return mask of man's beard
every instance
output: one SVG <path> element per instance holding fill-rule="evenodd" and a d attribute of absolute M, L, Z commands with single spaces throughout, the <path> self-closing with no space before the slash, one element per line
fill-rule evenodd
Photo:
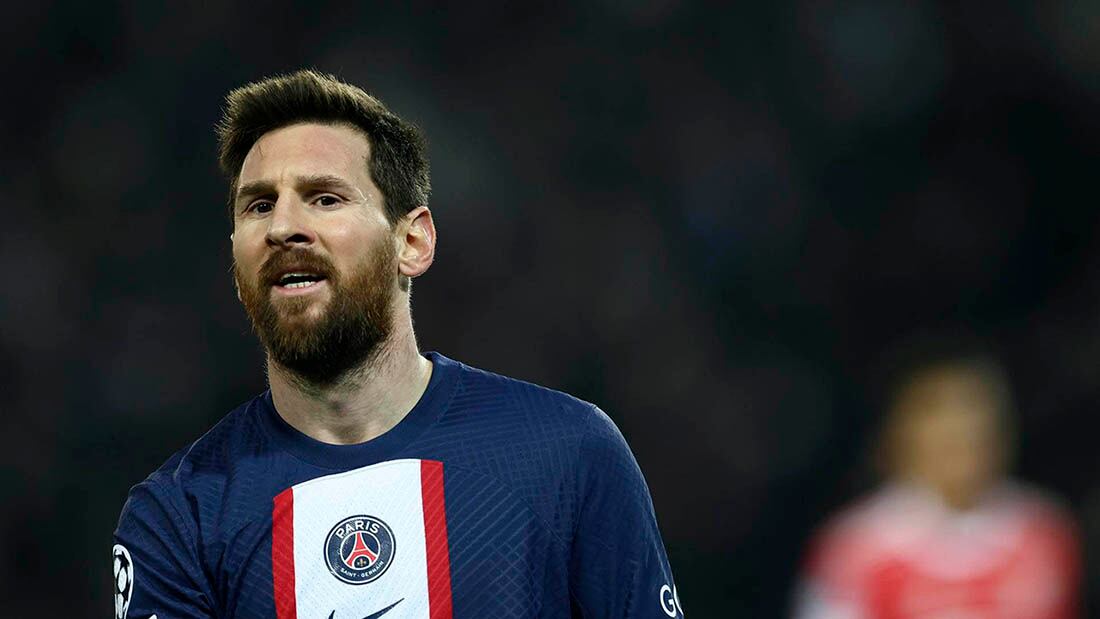
<path fill-rule="evenodd" d="M 234 274 L 239 287 L 241 300 L 256 332 L 272 361 L 309 386 L 321 387 L 336 384 L 357 368 L 367 365 L 378 353 L 391 332 L 396 276 L 396 250 L 386 238 L 369 254 L 365 265 L 348 274 L 346 282 L 328 259 L 309 250 L 297 249 L 272 254 L 262 266 L 257 277 L 245 278 L 234 263 Z M 272 299 L 272 284 L 288 267 L 322 275 L 329 290 L 329 299 L 320 316 L 310 319 L 305 316 L 317 301 L 309 295 Z"/>

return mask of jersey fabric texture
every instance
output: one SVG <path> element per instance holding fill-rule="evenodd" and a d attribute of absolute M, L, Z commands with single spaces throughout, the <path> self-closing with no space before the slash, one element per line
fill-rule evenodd
<path fill-rule="evenodd" d="M 436 353 L 426 353 L 434 368 L 429 384 L 417 405 L 390 431 L 362 445 L 331 445 L 316 441 L 289 426 L 275 410 L 269 391 L 235 409 L 199 440 L 170 458 L 160 469 L 131 490 L 115 533 L 116 618 L 140 619 L 251 618 L 306 619 L 576 617 L 682 617 L 646 483 L 620 432 L 597 407 L 562 393 L 465 366 Z"/>
<path fill-rule="evenodd" d="M 930 492 L 899 484 L 887 486 L 840 514 L 821 531 L 810 552 L 796 618 L 801 619 L 916 619 L 930 617 L 979 617 L 993 619 L 1072 619 L 1080 616 L 1077 604 L 1079 572 L 1078 546 L 1073 524 L 1060 508 L 1034 490 L 1006 481 L 990 492 L 979 505 L 962 513 L 951 509 Z"/>

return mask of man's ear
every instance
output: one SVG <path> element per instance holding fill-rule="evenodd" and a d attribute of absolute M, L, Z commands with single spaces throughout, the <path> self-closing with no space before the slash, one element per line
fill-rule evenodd
<path fill-rule="evenodd" d="M 433 219 L 430 210 L 425 206 L 420 206 L 406 214 L 399 227 L 401 236 L 398 240 L 399 247 L 397 256 L 400 274 L 410 278 L 414 278 L 424 273 L 433 262 L 437 237 Z"/>

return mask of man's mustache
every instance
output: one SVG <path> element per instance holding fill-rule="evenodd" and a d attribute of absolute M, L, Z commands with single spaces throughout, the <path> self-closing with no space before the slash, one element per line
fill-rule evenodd
<path fill-rule="evenodd" d="M 261 266 L 259 273 L 260 281 L 273 285 L 278 282 L 279 278 L 287 272 L 303 272 L 319 275 L 330 280 L 335 270 L 333 263 L 327 258 L 310 250 L 288 250 L 275 253 L 268 257 Z"/>

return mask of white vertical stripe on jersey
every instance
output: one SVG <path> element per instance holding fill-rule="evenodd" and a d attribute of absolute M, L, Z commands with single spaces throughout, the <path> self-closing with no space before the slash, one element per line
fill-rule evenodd
<path fill-rule="evenodd" d="M 385 462 L 347 472 L 309 480 L 293 487 L 294 568 L 297 616 L 303 619 L 326 619 L 335 611 L 333 619 L 361 619 L 403 599 L 394 610 L 394 617 L 429 618 L 429 607 L 420 460 L 405 459 Z M 368 583 L 355 585 L 343 582 L 330 572 L 326 558 L 326 541 L 332 528 L 345 518 L 359 515 L 371 516 L 385 522 L 393 532 L 395 553 L 391 565 L 378 579 Z"/>

